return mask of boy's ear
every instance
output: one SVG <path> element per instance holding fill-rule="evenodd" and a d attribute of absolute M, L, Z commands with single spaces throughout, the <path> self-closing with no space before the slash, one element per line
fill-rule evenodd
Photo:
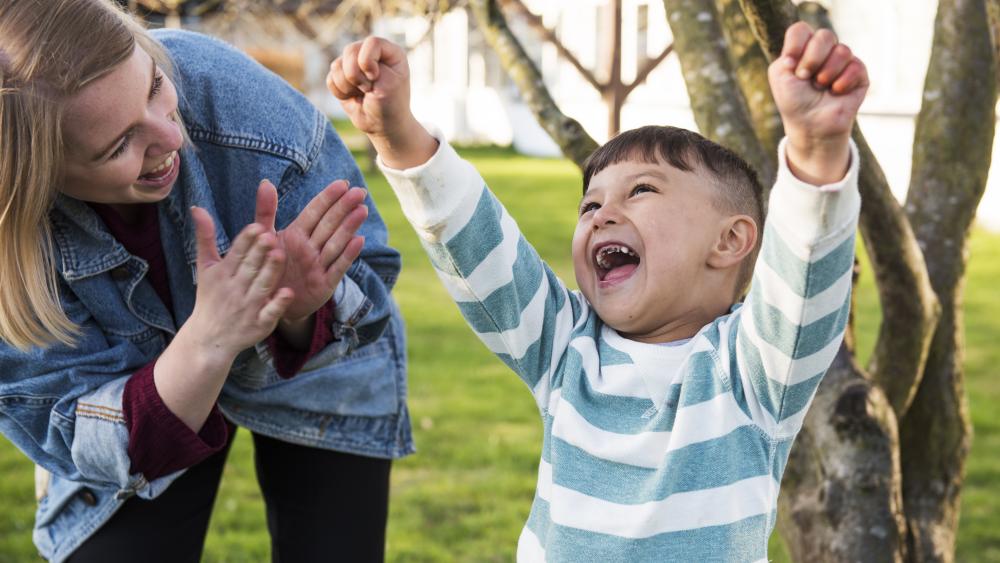
<path fill-rule="evenodd" d="M 721 269 L 729 268 L 742 262 L 744 258 L 752 252 L 756 245 L 758 234 L 758 229 L 754 220 L 749 215 L 735 215 L 725 218 L 720 224 L 719 236 L 712 248 L 707 262 L 710 267 Z"/>

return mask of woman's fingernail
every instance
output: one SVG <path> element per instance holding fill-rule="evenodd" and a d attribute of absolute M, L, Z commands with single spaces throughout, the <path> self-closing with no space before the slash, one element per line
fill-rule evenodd
<path fill-rule="evenodd" d="M 806 80 L 810 78 L 811 77 L 811 73 L 805 68 L 801 68 L 796 71 L 796 75 L 799 79 Z"/>

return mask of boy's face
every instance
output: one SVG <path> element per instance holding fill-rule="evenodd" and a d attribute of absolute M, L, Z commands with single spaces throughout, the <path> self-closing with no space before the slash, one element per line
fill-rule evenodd
<path fill-rule="evenodd" d="M 726 218 L 713 203 L 716 188 L 712 180 L 700 166 L 688 173 L 662 162 L 654 164 L 637 161 L 625 161 L 608 167 L 593 176 L 580 205 L 578 223 L 573 240 L 573 261 L 578 286 L 604 322 L 627 337 L 637 341 L 658 342 L 673 340 L 676 333 L 699 329 L 704 323 L 706 305 L 705 284 L 706 263 Z"/>

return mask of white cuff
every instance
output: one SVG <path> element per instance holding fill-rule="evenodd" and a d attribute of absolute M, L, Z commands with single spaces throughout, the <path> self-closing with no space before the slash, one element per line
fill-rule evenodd
<path fill-rule="evenodd" d="M 450 218 L 471 205 L 473 209 L 484 186 L 483 180 L 471 164 L 463 160 L 445 140 L 439 130 L 428 127 L 428 131 L 439 141 L 438 149 L 428 161 L 420 165 L 402 170 L 387 167 L 379 156 L 377 163 L 399 200 L 404 214 L 425 239 L 447 239 L 438 227 Z"/>
<path fill-rule="evenodd" d="M 767 221 L 772 222 L 794 240 L 814 244 L 822 239 L 841 232 L 855 223 L 860 207 L 860 196 L 857 188 L 860 164 L 859 153 L 854 141 L 850 140 L 850 165 L 843 179 L 835 183 L 818 186 L 811 185 L 797 178 L 791 171 L 787 162 L 787 137 L 779 143 L 778 154 L 779 166 L 775 183 L 770 195 Z"/>

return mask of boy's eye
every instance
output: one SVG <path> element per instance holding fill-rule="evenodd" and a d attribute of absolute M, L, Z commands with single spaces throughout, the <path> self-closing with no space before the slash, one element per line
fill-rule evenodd
<path fill-rule="evenodd" d="M 595 210 L 600 207 L 597 203 L 593 202 L 587 202 L 582 204 L 580 210 L 580 215 L 586 214 L 587 212 Z"/>
<path fill-rule="evenodd" d="M 630 195 L 637 195 L 641 193 L 650 192 L 656 192 L 657 190 L 653 187 L 647 184 L 637 184 L 632 190 Z"/>

